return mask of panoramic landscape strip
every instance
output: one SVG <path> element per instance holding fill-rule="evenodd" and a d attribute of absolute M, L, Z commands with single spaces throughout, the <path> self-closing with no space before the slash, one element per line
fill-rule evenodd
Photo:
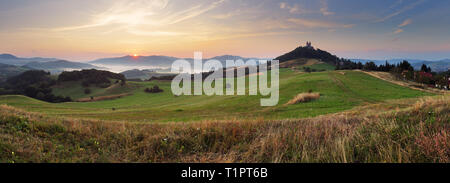
<path fill-rule="evenodd" d="M 371 163 L 399 163 L 386 167 L 418 166 L 406 163 L 431 163 L 430 167 L 445 167 L 450 161 L 450 26 L 450 1 L 414 0 L 377 1 L 325 0 L 307 1 L 301 0 L 269 1 L 249 0 L 116 0 L 112 1 L 40 0 L 36 1 L 0 1 L 0 137 L 0 163 L 10 170 L 20 166 L 54 166 L 58 168 L 71 165 L 48 165 L 44 163 L 122 163 L 90 166 L 94 168 L 114 166 L 134 171 L 139 165 L 166 173 L 150 172 L 160 176 L 170 174 L 170 178 L 180 178 L 181 182 L 216 181 L 220 180 L 246 182 L 248 177 L 250 182 L 273 182 L 277 171 L 293 170 L 298 177 L 307 169 L 329 175 L 311 167 L 338 169 L 340 165 L 330 163 L 349 163 L 348 167 L 382 166 Z M 145 163 L 137 165 L 125 165 L 125 163 Z M 74 165 L 81 169 L 86 165 Z"/>

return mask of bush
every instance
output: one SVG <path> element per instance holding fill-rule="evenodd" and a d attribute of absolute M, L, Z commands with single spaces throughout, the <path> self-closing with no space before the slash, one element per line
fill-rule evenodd
<path fill-rule="evenodd" d="M 104 88 L 109 87 L 111 83 L 110 79 L 115 79 L 121 81 L 121 86 L 125 85 L 125 79 L 124 75 L 120 74 L 113 73 L 108 71 L 104 71 L 92 69 L 90 70 L 75 71 L 69 72 L 65 72 L 61 73 L 58 77 L 58 82 L 75 81 L 82 81 L 82 85 L 85 87 L 89 87 L 91 85 L 95 85 Z"/>
<path fill-rule="evenodd" d="M 158 87 L 160 86 L 154 85 L 156 86 L 154 86 L 151 88 L 147 88 L 146 87 L 145 92 L 150 93 L 159 93 L 164 91 Z"/>
<path fill-rule="evenodd" d="M 90 94 L 91 92 L 92 91 L 88 88 L 87 87 L 84 91 L 85 94 Z"/>

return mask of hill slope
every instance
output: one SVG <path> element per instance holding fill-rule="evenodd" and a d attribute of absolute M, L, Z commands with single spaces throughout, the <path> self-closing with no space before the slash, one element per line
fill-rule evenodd
<path fill-rule="evenodd" d="M 16 76 L 30 69 L 27 68 L 18 66 L 9 65 L 5 64 L 0 64 L 0 82 L 4 81 L 8 78 L 11 77 Z"/>
<path fill-rule="evenodd" d="M 341 59 L 336 56 L 331 54 L 326 51 L 320 50 L 321 49 L 316 49 L 310 45 L 306 45 L 308 46 L 301 46 L 297 48 L 292 51 L 285 54 L 274 59 L 280 61 L 280 63 L 297 59 L 316 59 L 321 61 L 332 65 L 336 65 Z"/>
<path fill-rule="evenodd" d="M 288 69 L 281 69 L 280 76 L 280 98 L 279 105 L 272 107 L 260 107 L 260 96 L 174 96 L 171 92 L 171 82 L 163 81 L 139 82 L 126 82 L 140 86 L 131 91 L 132 95 L 113 100 L 86 103 L 40 104 L 34 104 L 26 97 L 20 97 L 0 96 L 0 103 L 16 106 L 27 110 L 62 116 L 71 116 L 93 118 L 98 119 L 153 122 L 178 121 L 192 121 L 210 119 L 224 119 L 245 118 L 252 119 L 260 117 L 267 119 L 284 119 L 310 117 L 347 110 L 358 106 L 376 103 L 381 103 L 387 100 L 432 95 L 428 93 L 414 90 L 387 82 L 357 71 L 324 72 L 307 74 L 294 72 Z M 310 91 L 321 93 L 320 99 L 307 103 L 295 105 L 284 105 L 295 96 L 300 93 Z M 151 88 L 156 84 L 165 91 L 163 93 L 151 94 L 144 92 L 144 88 Z"/>
<path fill-rule="evenodd" d="M 450 106 L 450 97 L 434 97 L 415 102 L 406 100 L 389 101 L 389 103 L 372 105 L 343 113 L 307 119 L 272 121 L 250 120 L 233 120 L 224 122 L 206 121 L 202 123 L 172 124 L 158 124 L 120 123 L 64 118 L 55 118 L 34 113 L 30 113 L 8 106 L 0 105 L 0 162 L 16 163 L 27 162 L 178 162 L 275 162 L 308 163 L 315 162 L 346 163 L 353 162 L 358 163 L 375 162 L 382 163 L 433 162 L 450 163 L 449 134 L 450 130 L 448 126 Z"/>

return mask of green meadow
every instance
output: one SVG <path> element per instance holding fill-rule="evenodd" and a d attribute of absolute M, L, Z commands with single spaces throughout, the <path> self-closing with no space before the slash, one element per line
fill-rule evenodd
<path fill-rule="evenodd" d="M 280 69 L 280 98 L 277 106 L 269 107 L 260 107 L 260 98 L 266 98 L 270 96 L 204 96 L 174 96 L 171 91 L 171 81 L 128 82 L 126 89 L 112 89 L 111 94 L 123 92 L 131 93 L 131 95 L 116 99 L 93 102 L 48 103 L 22 96 L 0 96 L 0 104 L 5 104 L 32 112 L 37 112 L 52 116 L 63 117 L 88 118 L 106 120 L 138 122 L 186 122 L 208 120 L 243 119 L 262 119 L 266 120 L 277 119 L 287 119 L 311 117 L 348 110 L 358 106 L 377 103 L 392 99 L 410 98 L 433 95 L 432 94 L 404 87 L 387 82 L 357 71 L 333 71 L 309 73 L 294 72 L 289 69 Z M 321 94 L 320 98 L 311 102 L 292 105 L 284 105 L 299 93 L 304 93 L 309 91 L 317 92 Z M 78 98 L 85 97 L 80 87 L 76 88 L 69 86 L 57 88 L 54 92 L 74 96 Z M 157 84 L 165 92 L 159 93 L 144 93 L 145 88 L 150 88 Z M 93 94 L 105 92 L 92 89 Z"/>

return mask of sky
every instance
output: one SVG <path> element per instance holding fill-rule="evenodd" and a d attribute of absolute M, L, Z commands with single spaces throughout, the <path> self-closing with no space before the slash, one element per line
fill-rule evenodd
<path fill-rule="evenodd" d="M 162 55 L 186 58 L 192 58 L 195 51 L 202 51 L 205 58 L 228 54 L 246 57 L 273 58 L 311 41 L 315 47 L 345 58 L 383 59 L 402 58 L 434 60 L 450 58 L 450 1 L 444 0 L 289 0 L 282 1 L 268 0 L 13 0 L 0 0 L 0 53 L 8 53 L 23 57 L 55 57 L 75 61 L 88 61 L 98 58 L 128 55 Z"/>

